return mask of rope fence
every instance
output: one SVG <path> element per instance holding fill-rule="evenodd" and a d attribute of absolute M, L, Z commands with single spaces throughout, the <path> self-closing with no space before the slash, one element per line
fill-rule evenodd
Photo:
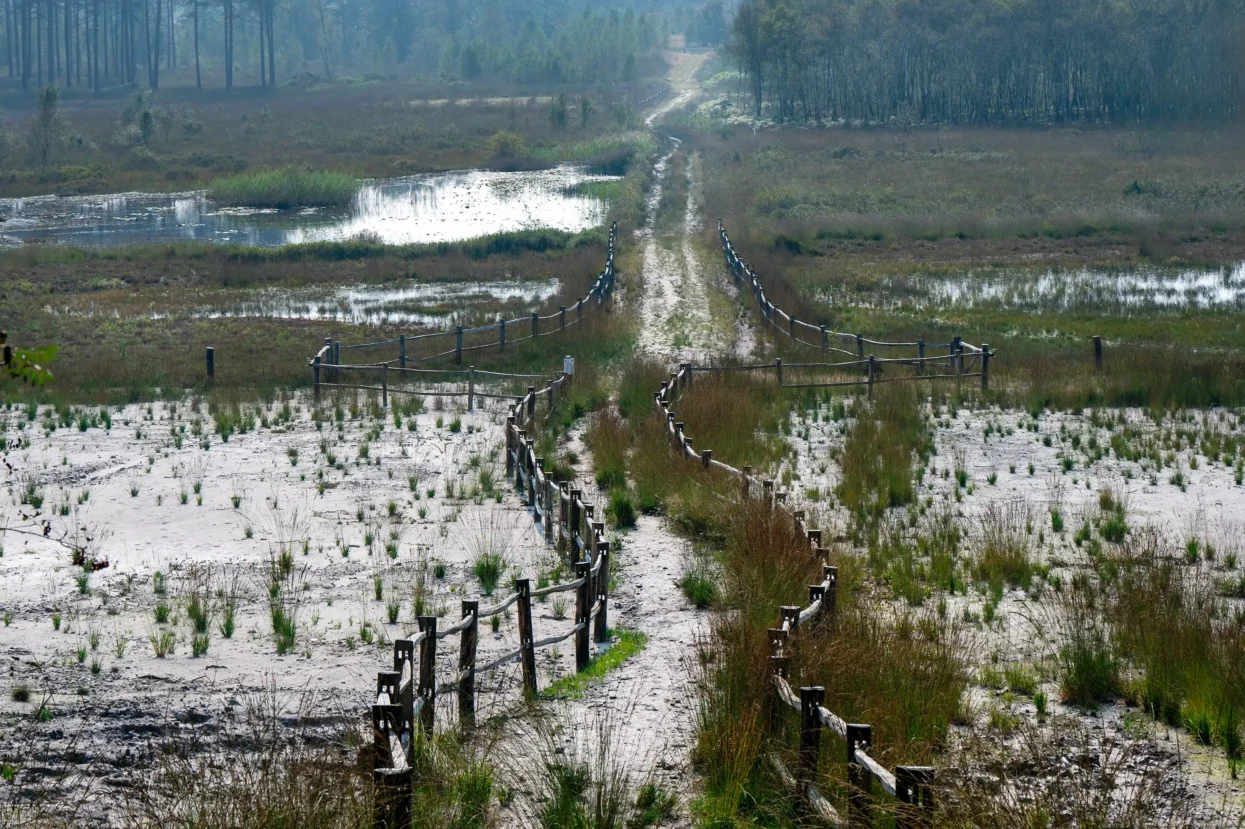
<path fill-rule="evenodd" d="M 980 377 L 983 390 L 989 388 L 989 363 L 994 354 L 987 343 L 977 347 L 956 336 L 946 343 L 928 343 L 921 339 L 911 342 L 890 342 L 868 339 L 861 334 L 834 331 L 824 325 L 815 325 L 797 319 L 770 300 L 758 276 L 736 254 L 721 220 L 718 227 L 725 262 L 741 292 L 746 286 L 751 294 L 759 317 L 767 328 L 787 337 L 791 343 L 802 345 L 829 355 L 843 355 L 853 359 L 828 365 L 845 368 L 854 367 L 867 374 L 869 386 L 882 379 L 876 374 L 886 365 L 907 365 L 915 368 L 913 377 L 921 379 Z M 867 353 L 867 347 L 884 349 L 915 350 L 915 354 L 894 359 L 879 359 Z M 802 385 L 807 388 L 855 384 L 847 382 Z M 946 355 L 928 356 L 926 352 L 944 350 Z M 946 374 L 928 374 L 931 368 L 936 371 L 945 367 Z"/>
<path fill-rule="evenodd" d="M 573 562 L 575 579 L 532 591 L 529 578 L 515 579 L 514 592 L 487 608 L 480 608 L 478 600 L 461 600 L 461 622 L 439 631 L 437 616 L 419 616 L 417 637 L 394 641 L 393 670 L 378 672 L 372 715 L 375 796 L 373 822 L 376 829 L 405 829 L 410 826 L 414 755 L 417 733 L 430 738 L 434 729 L 437 696 L 455 693 L 460 727 L 469 727 L 475 722 L 477 677 L 518 661 L 521 667 L 521 687 L 526 697 L 539 693 L 535 651 L 574 639 L 576 671 L 581 672 L 590 665 L 592 642 L 600 649 L 609 641 L 608 608 L 610 548 L 603 521 L 597 520 L 596 506 L 586 501 L 581 490 L 554 480 L 544 469 L 544 459 L 536 456 L 530 433 L 537 424 L 537 401 L 544 397 L 551 413 L 572 375 L 564 374 L 541 389 L 532 388 L 512 406 L 506 422 L 506 475 L 520 492 L 547 542 L 566 552 Z M 478 662 L 478 621 L 505 612 L 514 606 L 519 630 L 519 647 L 482 664 Z M 573 626 L 562 632 L 536 640 L 532 614 L 532 599 L 572 591 L 576 594 Z M 451 635 L 459 637 L 459 650 L 448 682 L 437 679 L 438 643 Z"/>
<path fill-rule="evenodd" d="M 872 792 L 873 782 L 901 805 L 895 823 L 900 828 L 929 825 L 933 809 L 934 768 L 925 766 L 898 766 L 892 773 L 867 752 L 873 742 L 870 724 L 850 723 L 824 707 L 824 686 L 792 687 L 790 657 L 798 637 L 813 636 L 836 623 L 838 588 L 838 568 L 830 565 L 829 547 L 823 546 L 822 530 L 808 527 L 804 510 L 789 513 L 800 535 L 808 540 L 811 556 L 821 564 L 824 578 L 819 584 L 809 586 L 809 605 L 779 607 L 777 627 L 769 629 L 773 687 L 771 732 L 780 732 L 783 710 L 790 708 L 800 713 L 797 768 L 793 773 L 776 753 L 768 757 L 778 776 L 817 816 L 834 825 L 872 825 L 874 807 Z M 771 509 L 786 509 L 787 493 L 777 491 L 774 479 L 757 480 L 748 466 L 740 470 L 712 458 L 712 449 L 698 451 L 671 407 L 693 386 L 693 372 L 713 370 L 684 365 L 653 394 L 659 411 L 665 416 L 675 452 L 688 460 L 697 461 L 706 469 L 717 469 L 740 479 L 744 498 L 758 494 Z M 850 813 L 846 819 L 815 787 L 822 756 L 823 731 L 829 731 L 843 741 L 850 791 L 848 802 Z M 762 365 L 743 369 L 768 369 L 774 366 Z"/>
<path fill-rule="evenodd" d="M 403 334 L 393 339 L 345 345 L 332 337 L 325 337 L 324 345 L 310 361 L 314 375 L 327 384 L 335 382 L 340 373 L 351 368 L 378 368 L 384 366 L 409 371 L 413 366 L 448 357 L 457 365 L 462 365 L 464 353 L 487 350 L 504 353 L 508 347 L 531 339 L 561 334 L 584 322 L 584 313 L 600 309 L 613 294 L 615 283 L 615 247 L 618 223 L 613 223 L 609 234 L 606 263 L 588 293 L 570 306 L 559 306 L 557 311 L 542 316 L 537 312 L 510 320 L 501 320 L 489 325 L 467 328 L 460 325 L 450 330 L 409 335 Z M 349 357 L 352 352 L 359 352 L 360 360 L 353 363 L 343 363 L 343 351 Z M 426 349 L 431 353 L 415 355 L 413 351 Z"/>

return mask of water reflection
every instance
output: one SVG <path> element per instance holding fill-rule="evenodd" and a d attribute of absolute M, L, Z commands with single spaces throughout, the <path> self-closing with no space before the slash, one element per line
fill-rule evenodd
<path fill-rule="evenodd" d="M 575 188 L 582 183 L 614 180 L 610 177 L 587 175 L 581 168 L 561 167 L 552 170 L 510 173 L 472 171 L 369 181 L 349 208 L 286 210 L 225 209 L 208 200 L 202 192 L 171 194 L 132 194 L 63 198 L 51 196 L 22 199 L 0 199 L 0 245 L 13 246 L 35 241 L 101 248 L 141 243 L 195 240 L 273 247 L 293 243 L 346 240 L 364 234 L 388 244 L 454 241 L 502 232 L 544 227 L 575 232 L 603 223 L 608 205 L 596 198 L 578 194 Z"/>
<path fill-rule="evenodd" d="M 823 299 L 832 303 L 849 303 L 884 308 L 915 307 L 920 308 L 987 307 L 1030 312 L 1084 311 L 1101 313 L 1151 309 L 1245 310 L 1245 262 L 1224 268 L 1192 269 L 1166 266 L 1123 269 L 1050 270 L 1043 272 L 1000 270 L 971 271 L 955 275 L 915 274 L 883 278 L 868 286 L 844 286 L 823 291 Z"/>

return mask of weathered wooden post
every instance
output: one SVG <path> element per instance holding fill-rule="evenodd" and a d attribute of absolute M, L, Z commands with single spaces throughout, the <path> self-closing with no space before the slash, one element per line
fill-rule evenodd
<path fill-rule="evenodd" d="M 531 335 L 533 339 L 537 338 L 539 335 L 539 318 L 538 313 L 534 311 L 531 314 Z"/>
<path fill-rule="evenodd" d="M 512 414 L 507 417 L 506 424 L 506 476 L 508 481 L 515 475 L 514 442 L 513 438 L 515 430 L 515 416 Z"/>
<path fill-rule="evenodd" d="M 214 347 L 206 347 L 206 372 L 209 383 L 214 383 L 215 371 L 215 362 Z"/>
<path fill-rule="evenodd" d="M 314 357 L 312 364 L 314 396 L 315 400 L 319 401 L 321 392 L 320 388 L 321 376 L 321 357 L 318 355 Z"/>
<path fill-rule="evenodd" d="M 584 301 L 581 297 L 577 302 L 576 306 L 577 318 L 577 323 L 582 323 L 583 319 L 583 305 Z"/>
<path fill-rule="evenodd" d="M 959 375 L 963 373 L 964 367 L 964 360 L 963 356 L 964 352 L 962 337 L 957 335 L 953 340 L 956 364 L 956 374 Z"/>
<path fill-rule="evenodd" d="M 749 497 L 751 479 L 752 467 L 746 465 L 742 467 L 742 493 L 745 498 Z"/>
<path fill-rule="evenodd" d="M 713 451 L 714 450 L 706 449 L 701 451 L 702 467 L 708 470 L 711 466 Z"/>
<path fill-rule="evenodd" d="M 590 657 L 590 644 L 589 623 L 591 607 L 592 586 L 591 563 L 587 561 L 578 561 L 575 565 L 575 571 L 577 578 L 583 580 L 576 592 L 576 624 L 579 628 L 575 635 L 576 664 L 577 672 L 581 672 L 587 668 Z"/>
<path fill-rule="evenodd" d="M 824 578 L 828 581 L 823 610 L 833 616 L 837 613 L 838 573 L 837 566 L 823 565 Z"/>
<path fill-rule="evenodd" d="M 406 336 L 405 334 L 399 334 L 399 367 L 403 369 L 407 368 L 407 359 Z"/>
<path fill-rule="evenodd" d="M 821 349 L 823 353 L 828 351 L 828 339 L 829 333 L 826 325 L 820 326 L 821 344 Z"/>
<path fill-rule="evenodd" d="M 566 310 L 565 306 L 559 306 L 559 328 L 560 332 L 564 332 L 566 328 Z"/>
<path fill-rule="evenodd" d="M 536 459 L 534 453 L 534 441 L 530 438 L 524 438 L 524 458 L 526 462 L 527 488 L 527 498 L 526 502 L 528 506 L 535 506 L 535 497 Z"/>
<path fill-rule="evenodd" d="M 1092 336 L 1095 367 L 1096 369 L 1101 370 L 1103 367 L 1103 353 L 1102 338 L 1098 335 Z"/>
<path fill-rule="evenodd" d="M 864 359 L 864 343 L 862 334 L 857 333 L 856 338 L 858 360 L 863 361 Z"/>
<path fill-rule="evenodd" d="M 793 317 L 789 317 L 789 337 L 792 341 L 796 341 L 796 330 L 797 320 Z"/>
<path fill-rule="evenodd" d="M 388 380 L 387 376 L 388 372 L 388 363 L 381 366 L 382 384 L 382 409 L 388 410 Z"/>
<path fill-rule="evenodd" d="M 515 579 L 515 589 L 518 594 L 517 607 L 521 656 L 522 682 L 524 692 L 531 697 L 537 693 L 536 669 L 531 609 L 530 579 Z"/>
<path fill-rule="evenodd" d="M 918 339 L 917 343 L 918 353 L 918 365 L 917 372 L 919 376 L 925 376 L 925 343 L 923 339 Z"/>
<path fill-rule="evenodd" d="M 463 600 L 461 603 L 462 619 L 470 619 L 468 626 L 461 631 L 460 638 L 458 704 L 460 726 L 468 726 L 474 724 L 475 712 L 475 670 L 478 639 L 478 616 L 479 602 L 475 600 Z"/>
<path fill-rule="evenodd" d="M 783 366 L 781 358 L 776 358 L 775 364 L 778 383 L 779 387 L 783 385 Z"/>
<path fill-rule="evenodd" d="M 871 746 L 871 725 L 848 723 L 846 727 L 846 754 L 849 790 L 848 794 L 849 808 L 849 821 L 851 825 L 863 827 L 870 825 L 870 774 L 863 765 L 856 760 L 856 749 L 866 749 Z"/>
<path fill-rule="evenodd" d="M 895 824 L 898 829 L 915 829 L 931 826 L 934 803 L 931 788 L 934 776 L 934 767 L 922 766 L 898 766 L 895 771 L 896 781 L 896 797 L 904 806 L 897 811 Z"/>
<path fill-rule="evenodd" d="M 762 480 L 765 504 L 772 506 L 774 501 L 774 490 L 775 482 L 771 479 Z"/>
<path fill-rule="evenodd" d="M 433 734 L 436 702 L 435 695 L 435 673 L 437 616 L 421 616 L 417 618 L 418 625 L 423 637 L 420 643 L 420 661 L 418 677 L 418 693 L 421 703 L 419 717 L 425 736 L 430 738 Z"/>
<path fill-rule="evenodd" d="M 981 389 L 986 392 L 989 388 L 989 369 L 990 349 L 988 344 L 983 343 L 981 347 Z"/>
<path fill-rule="evenodd" d="M 574 548 L 574 537 L 580 532 L 581 514 L 581 500 L 582 491 L 577 489 L 570 489 L 570 505 L 569 528 L 572 540 L 572 546 L 571 550 L 572 556 L 577 558 L 579 551 Z"/>
<path fill-rule="evenodd" d="M 543 499 L 544 497 L 544 529 L 546 542 L 552 542 L 554 538 L 554 520 L 553 516 L 554 496 L 555 487 L 551 479 L 547 475 L 545 479 Z"/>
<path fill-rule="evenodd" d="M 875 356 L 871 354 L 868 357 L 867 369 L 868 391 L 869 398 L 872 398 L 874 389 L 876 368 L 876 363 Z"/>
<path fill-rule="evenodd" d="M 411 799 L 413 792 L 413 769 L 408 767 L 400 770 L 389 768 L 374 768 L 373 781 L 375 789 L 373 813 L 373 829 L 405 829 L 411 825 Z"/>
<path fill-rule="evenodd" d="M 468 412 L 474 412 L 475 388 L 475 366 L 470 366 L 468 370 Z"/>
<path fill-rule="evenodd" d="M 609 565 L 610 545 L 609 541 L 603 541 L 598 544 L 598 553 L 599 569 L 596 581 L 596 588 L 597 600 L 600 604 L 600 608 L 594 622 L 594 640 L 598 643 L 605 643 L 608 639 L 608 614 L 607 610 L 609 591 L 610 569 Z"/>
<path fill-rule="evenodd" d="M 818 686 L 800 688 L 801 714 L 801 726 L 800 730 L 798 776 L 801 797 L 807 797 L 808 788 L 813 784 L 817 777 L 819 764 L 822 724 L 820 710 L 825 694 L 824 687 Z"/>
<path fill-rule="evenodd" d="M 527 403 L 528 408 L 527 415 L 528 419 L 531 420 L 535 418 L 536 394 L 536 388 L 533 386 L 528 386 Z"/>
<path fill-rule="evenodd" d="M 455 333 L 455 364 L 461 365 L 463 352 L 463 326 L 457 325 Z"/>
<path fill-rule="evenodd" d="M 506 322 L 504 319 L 499 322 L 499 351 L 504 352 L 506 343 Z"/>
<path fill-rule="evenodd" d="M 333 361 L 334 366 L 341 366 L 341 342 L 335 340 L 333 344 Z"/>
<path fill-rule="evenodd" d="M 785 654 L 785 643 L 787 639 L 787 631 L 780 629 L 772 628 L 768 630 L 768 635 L 771 653 L 770 658 L 773 674 L 784 679 L 788 677 L 789 658 Z M 786 708 L 785 702 L 777 696 L 777 689 L 770 691 L 771 700 L 769 725 L 772 733 L 776 733 L 781 726 Z"/>
<path fill-rule="evenodd" d="M 799 626 L 800 607 L 788 605 L 779 607 L 780 619 L 780 626 L 793 633 Z"/>

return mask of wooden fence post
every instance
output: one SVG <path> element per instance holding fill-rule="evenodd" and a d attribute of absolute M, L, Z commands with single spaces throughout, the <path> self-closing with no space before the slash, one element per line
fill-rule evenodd
<path fill-rule="evenodd" d="M 533 385 L 528 387 L 527 402 L 528 408 L 527 415 L 529 420 L 535 419 L 536 389 Z"/>
<path fill-rule="evenodd" d="M 859 332 L 856 336 L 857 351 L 858 361 L 864 361 L 864 347 L 863 336 Z"/>
<path fill-rule="evenodd" d="M 826 591 L 823 611 L 833 616 L 837 613 L 838 573 L 838 567 L 829 565 L 823 565 L 824 578 L 828 581 L 828 587 Z"/>
<path fill-rule="evenodd" d="M 925 343 L 923 339 L 918 339 L 917 343 L 918 353 L 918 375 L 923 376 L 925 375 L 925 365 L 924 361 L 925 357 Z"/>
<path fill-rule="evenodd" d="M 313 379 L 314 399 L 319 401 L 321 393 L 320 387 L 321 377 L 321 358 L 318 354 L 313 360 L 312 368 L 313 374 Z"/>
<path fill-rule="evenodd" d="M 382 409 L 387 410 L 389 406 L 388 401 L 388 380 L 387 376 L 388 372 L 388 364 L 384 364 L 382 367 Z"/>
<path fill-rule="evenodd" d="M 779 386 L 783 386 L 783 367 L 781 358 L 776 358 L 775 364 L 778 382 Z"/>
<path fill-rule="evenodd" d="M 554 487 L 553 483 L 547 475 L 545 478 L 544 490 L 542 496 L 543 500 L 544 526 L 545 539 L 547 543 L 552 542 L 554 535 L 553 530 L 554 524 L 553 517 Z"/>
<path fill-rule="evenodd" d="M 789 338 L 794 342 L 796 339 L 796 330 L 797 320 L 793 317 L 789 317 Z"/>
<path fill-rule="evenodd" d="M 583 582 L 576 591 L 576 625 L 581 626 L 575 635 L 576 665 L 577 671 L 581 672 L 587 668 L 590 657 L 590 642 L 589 621 L 590 617 L 592 588 L 591 563 L 587 561 L 578 561 L 575 565 L 576 576 Z"/>
<path fill-rule="evenodd" d="M 513 454 L 514 446 L 515 416 L 512 414 L 507 417 L 506 426 L 506 475 L 508 481 L 515 475 L 515 459 Z"/>
<path fill-rule="evenodd" d="M 478 600 L 463 600 L 461 604 L 462 618 L 471 620 L 468 626 L 460 634 L 460 644 L 458 689 L 458 705 L 460 726 L 469 726 L 474 724 L 475 716 L 475 670 L 478 639 L 478 614 L 479 604 Z"/>
<path fill-rule="evenodd" d="M 577 318 L 577 323 L 582 323 L 583 319 L 583 303 L 584 301 L 581 297 L 577 302 L 576 306 Z"/>
<path fill-rule="evenodd" d="M 399 367 L 403 369 L 407 368 L 407 359 L 406 336 L 404 333 L 399 336 Z"/>
<path fill-rule="evenodd" d="M 934 802 L 931 790 L 934 774 L 934 767 L 920 766 L 897 766 L 896 771 L 896 798 L 903 804 L 897 812 L 895 821 L 897 829 L 914 829 L 931 826 Z"/>
<path fill-rule="evenodd" d="M 519 598 L 517 602 L 522 674 L 522 683 L 525 694 L 533 697 L 537 692 L 536 669 L 531 609 L 530 579 L 516 579 L 514 585 Z"/>
<path fill-rule="evenodd" d="M 499 322 L 499 330 L 500 334 L 499 339 L 499 351 L 504 352 L 506 343 L 506 322 L 504 319 Z"/>
<path fill-rule="evenodd" d="M 209 383 L 214 383 L 215 371 L 215 364 L 214 347 L 206 347 L 206 372 Z"/>
<path fill-rule="evenodd" d="M 863 765 L 857 762 L 855 754 L 857 748 L 867 749 L 871 744 L 871 726 L 867 724 L 859 724 L 847 723 L 846 728 L 846 755 L 849 789 L 848 797 L 849 805 L 849 823 L 854 826 L 870 826 L 870 775 Z"/>
<path fill-rule="evenodd" d="M 867 371 L 868 387 L 868 394 L 871 399 L 873 395 L 875 381 L 876 363 L 875 356 L 871 354 L 868 357 Z"/>
<path fill-rule="evenodd" d="M 705 449 L 701 451 L 703 469 L 709 469 L 711 466 L 713 451 L 709 449 Z"/>
<path fill-rule="evenodd" d="M 421 701 L 420 720 L 425 736 L 430 738 L 433 734 L 436 702 L 435 693 L 435 675 L 437 616 L 419 616 L 417 620 L 421 633 L 425 634 L 420 643 L 420 662 L 418 674 L 418 693 Z"/>
<path fill-rule="evenodd" d="M 821 349 L 824 353 L 828 351 L 828 333 L 829 335 L 826 325 L 820 326 L 821 342 Z"/>
<path fill-rule="evenodd" d="M 463 326 L 457 325 L 455 335 L 456 339 L 455 354 L 455 364 L 461 365 L 463 352 Z"/>
<path fill-rule="evenodd" d="M 468 372 L 468 411 L 470 412 L 474 411 L 475 387 L 475 367 L 470 365 Z"/>
<path fill-rule="evenodd" d="M 745 498 L 749 497 L 751 480 L 752 466 L 743 466 L 742 471 L 742 493 Z"/>
<path fill-rule="evenodd" d="M 560 332 L 564 332 L 566 327 L 566 310 L 565 306 L 559 306 L 559 328 Z"/>
<path fill-rule="evenodd" d="M 801 789 L 799 793 L 802 798 L 807 796 L 808 787 L 816 780 L 819 764 L 822 723 L 819 710 L 825 695 L 824 687 L 818 686 L 800 688 L 801 712 L 801 722 L 799 746 L 799 772 L 798 777 Z"/>
<path fill-rule="evenodd" d="M 957 376 L 963 373 L 964 367 L 964 360 L 963 355 L 964 353 L 962 337 L 957 335 L 953 340 L 956 365 L 956 372 Z"/>
<path fill-rule="evenodd" d="M 375 768 L 373 772 L 374 793 L 373 822 L 374 829 L 405 829 L 411 825 L 411 799 L 413 792 L 413 768 L 399 770 L 384 768 Z"/>
<path fill-rule="evenodd" d="M 1103 366 L 1103 349 L 1101 336 L 1095 335 L 1092 337 L 1095 366 L 1096 369 L 1101 370 Z"/>
<path fill-rule="evenodd" d="M 989 390 L 989 366 L 990 350 L 988 344 L 983 343 L 981 347 L 981 387 L 983 391 Z"/>
<path fill-rule="evenodd" d="M 610 545 L 609 541 L 601 541 L 598 546 L 598 558 L 600 565 L 596 581 L 597 583 L 596 589 L 597 599 L 600 603 L 600 609 L 594 623 L 594 640 L 598 643 L 603 643 L 607 641 L 609 636 L 607 607 L 608 603 L 610 571 L 609 565 Z"/>
<path fill-rule="evenodd" d="M 538 313 L 534 311 L 531 315 L 531 333 L 533 340 L 539 336 L 539 318 Z"/>
<path fill-rule="evenodd" d="M 333 344 L 333 361 L 334 366 L 341 366 L 341 342 L 335 340 Z"/>

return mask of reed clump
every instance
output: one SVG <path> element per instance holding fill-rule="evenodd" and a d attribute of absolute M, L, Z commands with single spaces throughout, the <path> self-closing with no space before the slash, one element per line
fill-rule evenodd
<path fill-rule="evenodd" d="M 259 208 L 287 209 L 299 207 L 336 207 L 350 204 L 361 186 L 356 178 L 344 173 L 287 167 L 285 168 L 240 174 L 215 180 L 208 190 L 209 198 L 226 205 Z"/>

